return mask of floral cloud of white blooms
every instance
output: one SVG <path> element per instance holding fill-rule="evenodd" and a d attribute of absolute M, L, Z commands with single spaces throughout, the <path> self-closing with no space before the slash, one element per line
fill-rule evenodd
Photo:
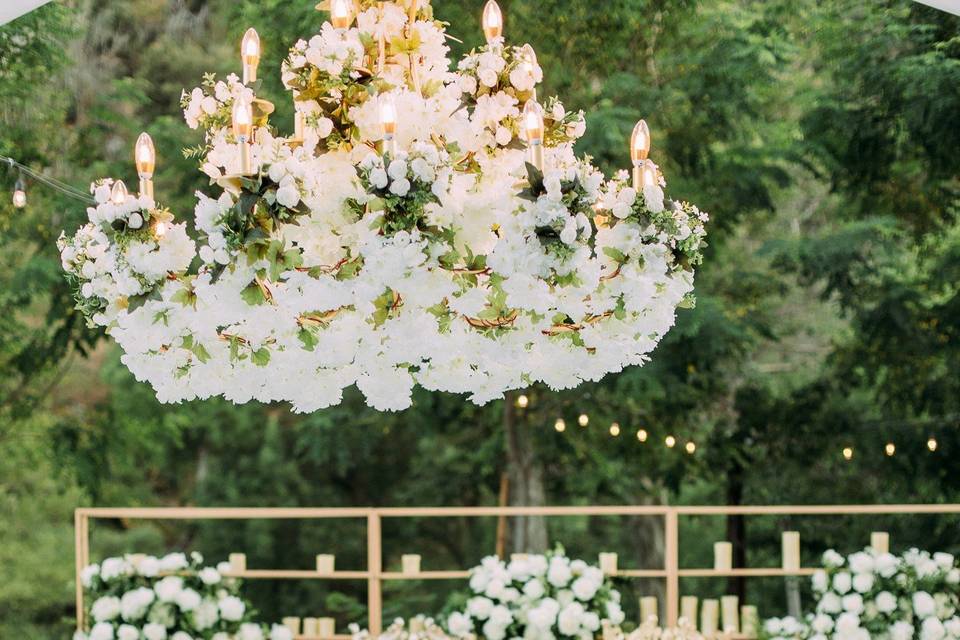
<path fill-rule="evenodd" d="M 295 43 L 282 67 L 283 83 L 293 94 L 303 132 L 299 139 L 281 136 L 267 121 L 272 105 L 256 98 L 257 84 L 209 76 L 181 100 L 188 125 L 205 133 L 204 144 L 192 151 L 220 195 L 196 194 L 196 240 L 148 195 L 114 201 L 111 179 L 95 182 L 88 224 L 59 242 L 63 267 L 75 286 L 78 309 L 122 346 L 124 363 L 139 380 L 150 383 L 163 403 L 220 396 L 237 403 L 289 401 L 297 412 L 312 412 L 341 402 L 343 389 L 355 384 L 378 411 L 410 407 L 413 386 L 467 395 L 479 405 L 539 381 L 559 391 L 644 362 L 675 320 L 676 307 L 692 303 L 693 269 L 701 260 L 707 216 L 692 205 L 665 198 L 659 171 L 654 183 L 635 190 L 625 171 L 608 180 L 572 147 L 585 130 L 584 114 L 568 112 L 555 97 L 544 101 L 544 172 L 528 164 L 521 113 L 544 75 L 526 49 L 497 40 L 468 54 L 451 70 L 443 24 L 435 20 L 429 3 L 359 1 L 354 26 L 339 30 L 325 22 L 317 36 Z M 241 177 L 241 146 L 230 125 L 235 101 L 252 101 L 257 131 L 249 150 L 254 171 Z M 394 151 L 385 144 L 379 109 L 390 100 L 399 116 Z"/>

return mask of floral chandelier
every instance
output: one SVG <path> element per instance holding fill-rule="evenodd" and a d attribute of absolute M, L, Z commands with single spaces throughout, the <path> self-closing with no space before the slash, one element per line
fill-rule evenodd
<path fill-rule="evenodd" d="M 63 266 L 76 290 L 77 307 L 92 325 L 104 327 L 125 352 L 121 361 L 165 403 L 220 395 L 236 403 L 290 401 L 295 411 L 309 412 L 340 403 L 343 389 L 355 384 L 375 409 L 400 410 L 410 406 L 413 386 L 467 395 L 479 405 L 537 382 L 562 390 L 644 362 L 675 320 L 676 307 L 692 302 L 693 269 L 701 260 L 707 216 L 691 204 L 665 199 L 659 168 L 648 157 L 651 135 L 641 120 L 631 138 L 632 175 L 624 170 L 608 180 L 572 147 L 585 130 L 584 113 L 568 112 L 556 97 L 538 103 L 537 86 L 544 76 L 530 45 L 512 46 L 503 39 L 503 15 L 493 0 L 482 14 L 487 45 L 469 53 L 451 70 L 443 23 L 435 20 L 428 0 L 334 0 L 319 7 L 331 13 L 319 34 L 295 44 L 282 66 L 282 78 L 296 105 L 295 133 L 284 137 L 268 122 L 274 106 L 257 96 L 260 41 L 251 28 L 242 41 L 243 78 L 211 76 L 181 100 L 189 127 L 204 130 L 204 143 L 191 151 L 220 193 L 216 198 L 198 192 L 195 213 L 196 240 L 154 198 L 152 179 L 156 156 L 150 136 L 143 134 L 134 147 L 140 194 L 129 194 L 123 182 L 104 179 L 93 184 L 89 223 L 59 242 Z"/>

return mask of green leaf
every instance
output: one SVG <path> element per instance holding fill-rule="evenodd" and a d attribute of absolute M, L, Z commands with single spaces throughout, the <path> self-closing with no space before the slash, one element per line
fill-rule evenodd
<path fill-rule="evenodd" d="M 270 361 L 270 351 L 266 347 L 262 347 L 252 353 L 252 361 L 256 366 L 263 367 L 267 366 Z"/>
<path fill-rule="evenodd" d="M 241 298 L 249 305 L 254 306 L 264 304 L 266 301 L 261 288 L 256 281 L 253 281 L 245 287 L 241 293 Z"/>

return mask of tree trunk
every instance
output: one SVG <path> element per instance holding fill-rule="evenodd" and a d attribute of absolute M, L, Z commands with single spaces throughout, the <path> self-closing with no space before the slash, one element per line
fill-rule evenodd
<path fill-rule="evenodd" d="M 509 506 L 544 506 L 546 501 L 543 479 L 543 466 L 536 453 L 533 435 L 523 415 L 519 415 L 515 408 L 515 393 L 508 393 L 505 398 L 503 420 L 505 432 L 507 470 L 509 481 Z M 508 545 L 510 553 L 544 553 L 548 547 L 548 537 L 546 519 L 541 516 L 512 517 L 509 528 Z"/>
<path fill-rule="evenodd" d="M 659 568 L 664 566 L 665 542 L 665 531 L 663 518 L 646 516 L 628 516 L 626 525 L 631 533 L 629 540 L 635 560 L 634 566 L 645 568 Z M 666 493 L 650 479 L 645 478 L 642 483 L 647 491 L 634 495 L 633 504 L 645 506 L 667 504 Z M 660 603 L 666 603 L 665 580 L 643 580 L 639 582 L 638 596 L 655 596 Z M 665 609 L 661 608 L 660 616 L 665 615 Z"/>
<path fill-rule="evenodd" d="M 745 520 L 742 515 L 729 515 L 727 519 L 727 539 L 732 543 L 733 553 L 733 567 L 742 568 L 747 566 L 746 549 L 746 533 Z M 742 503 L 743 495 L 743 470 L 740 464 L 734 462 L 728 472 L 727 481 L 727 504 L 731 506 L 738 506 Z M 742 577 L 732 577 L 728 579 L 727 593 L 738 596 L 741 602 L 745 602 L 746 592 L 746 580 Z"/>

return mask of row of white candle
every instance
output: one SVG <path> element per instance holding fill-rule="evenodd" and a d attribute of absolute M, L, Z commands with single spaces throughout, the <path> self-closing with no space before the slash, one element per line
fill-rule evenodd
<path fill-rule="evenodd" d="M 782 536 L 782 569 L 786 571 L 797 571 L 801 570 L 800 533 L 796 531 L 783 531 Z M 732 559 L 733 547 L 731 542 L 724 541 L 714 543 L 714 569 L 720 571 L 732 571 Z M 878 531 L 872 533 L 870 545 L 876 553 L 880 554 L 889 552 L 889 533 Z"/>
<path fill-rule="evenodd" d="M 401 570 L 404 575 L 415 575 L 420 573 L 421 569 L 421 556 L 416 554 L 404 554 L 401 559 Z M 321 575 L 334 575 L 336 571 L 335 566 L 335 555 L 329 554 L 320 554 L 316 556 L 316 572 Z M 232 553 L 229 557 L 230 572 L 236 574 L 242 574 L 247 570 L 246 555 L 241 553 Z"/>
<path fill-rule="evenodd" d="M 294 637 L 331 639 L 336 635 L 336 626 L 334 618 L 324 617 L 319 618 L 307 617 L 302 619 L 298 617 L 283 617 L 282 624 L 291 632 Z"/>

